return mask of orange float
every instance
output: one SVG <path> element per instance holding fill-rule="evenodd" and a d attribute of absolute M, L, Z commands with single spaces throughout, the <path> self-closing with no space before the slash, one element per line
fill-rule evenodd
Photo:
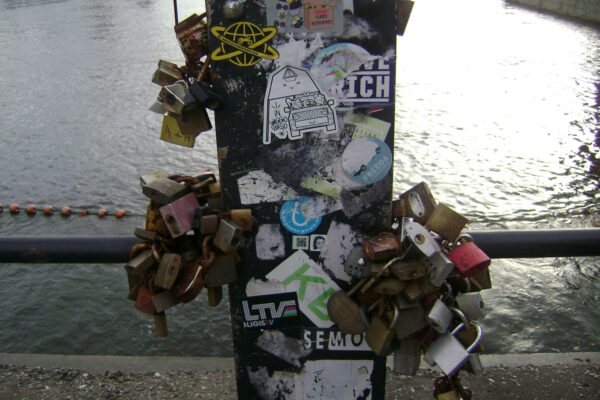
<path fill-rule="evenodd" d="M 54 209 L 52 205 L 45 205 L 43 209 L 43 211 L 44 215 L 49 216 L 51 216 L 53 213 Z"/>
<path fill-rule="evenodd" d="M 20 212 L 20 208 L 18 204 L 14 203 L 13 203 L 9 205 L 9 210 L 11 214 L 16 214 Z"/>
<path fill-rule="evenodd" d="M 33 204 L 29 204 L 26 209 L 26 213 L 31 216 L 36 214 L 37 210 L 36 206 Z"/>
<path fill-rule="evenodd" d="M 61 209 L 61 215 L 65 217 L 67 217 L 71 215 L 71 208 L 68 206 L 66 206 Z"/>

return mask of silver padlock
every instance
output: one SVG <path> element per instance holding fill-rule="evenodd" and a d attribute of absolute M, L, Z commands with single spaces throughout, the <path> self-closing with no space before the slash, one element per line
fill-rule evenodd
<path fill-rule="evenodd" d="M 485 315 L 484 302 L 480 293 L 478 292 L 472 292 L 468 293 L 462 293 L 456 296 L 456 302 L 460 310 L 464 313 L 465 317 L 469 320 L 478 320 L 482 319 Z"/>
<path fill-rule="evenodd" d="M 181 116 L 189 108 L 197 102 L 188 89 L 187 83 L 181 80 L 172 85 L 164 86 L 159 93 L 158 100 L 162 105 L 166 113 L 167 112 L 171 112 Z"/>
<path fill-rule="evenodd" d="M 417 306 L 403 309 L 398 309 L 399 318 L 398 322 L 395 326 L 396 337 L 401 340 L 419 331 L 428 325 L 424 317 L 424 313 L 422 307 L 416 302 Z"/>
<path fill-rule="evenodd" d="M 409 337 L 401 340 L 399 349 L 394 353 L 393 360 L 393 371 L 398 374 L 414 376 L 419 368 L 421 357 L 421 353 L 419 340 L 413 337 Z"/>
<path fill-rule="evenodd" d="M 213 241 L 213 245 L 225 253 L 236 250 L 243 242 L 243 238 L 242 229 L 234 223 L 225 219 L 221 219 L 217 228 Z"/>
<path fill-rule="evenodd" d="M 413 222 L 404 223 L 403 228 L 405 231 L 405 235 L 412 245 L 415 248 L 426 257 L 430 257 L 436 253 L 441 251 L 441 248 L 432 235 L 424 226 L 416 222 L 412 221 Z"/>
<path fill-rule="evenodd" d="M 444 302 L 440 299 L 436 299 L 432 307 L 426 317 L 426 319 L 429 325 L 438 332 L 441 333 L 447 332 L 449 326 L 452 321 L 453 317 L 453 313 Z"/>
<path fill-rule="evenodd" d="M 344 265 L 344 269 L 346 273 L 352 277 L 357 278 L 361 278 L 366 277 L 370 275 L 369 271 L 367 267 L 367 262 L 364 257 L 362 246 L 357 246 L 349 253 L 345 260 Z"/>
<path fill-rule="evenodd" d="M 455 266 L 453 262 L 449 259 L 443 251 L 437 251 L 430 256 L 423 259 L 422 262 L 426 265 L 429 277 L 431 282 L 434 286 L 439 287 L 443 284 L 454 268 Z"/>
<path fill-rule="evenodd" d="M 470 352 L 468 361 L 466 367 L 465 365 L 465 370 L 470 373 L 478 375 L 482 373 L 484 370 L 480 357 L 478 353 L 471 353 Z"/>
<path fill-rule="evenodd" d="M 477 332 L 476 338 L 472 344 L 465 349 L 458 339 L 453 336 L 465 327 L 464 323 L 459 324 L 452 332 L 447 332 L 436 339 L 431 345 L 426 353 L 434 363 L 438 365 L 443 372 L 448 376 L 454 375 L 468 360 L 470 352 L 474 350 L 479 344 L 482 338 L 482 333 L 481 329 L 477 323 L 472 322 Z"/>
<path fill-rule="evenodd" d="M 183 185 L 165 177 L 158 177 L 142 185 L 142 193 L 145 195 L 157 204 L 163 205 L 169 203 L 186 194 L 189 190 Z"/>

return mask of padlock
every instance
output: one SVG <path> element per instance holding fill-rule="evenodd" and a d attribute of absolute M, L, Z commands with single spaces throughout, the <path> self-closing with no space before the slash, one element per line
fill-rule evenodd
<path fill-rule="evenodd" d="M 161 171 L 156 171 L 154 172 L 140 176 L 140 186 L 144 187 L 143 186 L 158 178 L 168 178 L 169 174 L 167 172 Z"/>
<path fill-rule="evenodd" d="M 176 64 L 170 62 L 165 60 L 159 60 L 157 69 L 154 73 L 152 78 L 152 82 L 160 86 L 170 85 L 183 78 L 179 69 Z"/>
<path fill-rule="evenodd" d="M 402 36 L 404 35 L 414 4 L 414 1 L 410 0 L 396 0 L 396 34 Z"/>
<path fill-rule="evenodd" d="M 197 80 L 190 86 L 190 91 L 193 96 L 202 106 L 212 110 L 217 110 L 221 105 L 222 101 L 220 97 L 208 82 Z"/>
<path fill-rule="evenodd" d="M 418 279 L 426 276 L 427 272 L 426 266 L 422 262 L 418 261 L 399 261 L 391 266 L 390 270 L 393 275 L 398 279 L 402 280 L 407 281 Z"/>
<path fill-rule="evenodd" d="M 195 209 L 199 208 L 199 204 L 194 193 L 188 193 L 188 194 L 160 208 L 159 210 L 173 238 L 179 237 L 192 229 L 192 221 L 193 223 Z"/>
<path fill-rule="evenodd" d="M 426 257 L 430 257 L 437 252 L 441 251 L 441 248 L 427 229 L 422 225 L 414 221 L 403 224 L 403 228 L 405 231 L 407 238 L 415 249 L 421 254 Z"/>
<path fill-rule="evenodd" d="M 181 255 L 174 253 L 165 253 L 161 257 L 154 282 L 155 286 L 169 290 L 170 290 L 175 282 L 181 266 Z"/>
<path fill-rule="evenodd" d="M 212 128 L 212 123 L 205 108 L 199 105 L 195 106 L 191 106 L 184 110 L 184 115 L 179 115 L 172 113 L 166 113 L 176 119 L 179 129 L 183 135 L 189 135 L 195 137 L 203 132 L 210 131 Z"/>
<path fill-rule="evenodd" d="M 128 280 L 128 299 L 135 301 L 137 297 L 137 292 L 141 286 L 142 280 L 139 274 L 131 266 L 125 265 L 124 267 L 126 271 Z"/>
<path fill-rule="evenodd" d="M 186 63 L 193 64 L 199 62 L 200 58 L 208 52 L 208 28 L 205 20 L 206 14 L 199 15 L 193 14 L 176 25 L 175 25 L 174 29 L 182 51 L 186 59 Z"/>
<path fill-rule="evenodd" d="M 183 133 L 178 121 L 175 116 L 176 115 L 171 113 L 167 113 L 163 115 L 163 120 L 161 130 L 160 140 L 185 147 L 193 148 L 195 143 L 196 135 L 187 135 Z"/>
<path fill-rule="evenodd" d="M 207 200 L 209 209 L 223 209 L 224 205 L 222 196 L 221 191 L 220 182 L 216 182 L 209 185 L 209 189 L 211 194 Z"/>
<path fill-rule="evenodd" d="M 222 286 L 217 286 L 215 287 L 207 288 L 207 295 L 208 299 L 207 303 L 209 307 L 215 307 L 219 305 L 222 300 L 223 294 Z"/>
<path fill-rule="evenodd" d="M 157 233 L 153 231 L 146 230 L 140 227 L 136 227 L 134 231 L 134 235 L 139 238 L 146 241 L 151 242 L 152 242 L 156 239 Z"/>
<path fill-rule="evenodd" d="M 481 359 L 478 353 L 470 353 L 469 358 L 467 362 L 463 367 L 463 369 L 469 373 L 477 375 L 483 373 L 484 369 L 484 368 L 482 364 Z"/>
<path fill-rule="evenodd" d="M 479 291 L 492 288 L 491 275 L 490 275 L 489 267 L 482 271 L 470 277 L 469 279 L 471 283 L 471 288 L 475 291 Z"/>
<path fill-rule="evenodd" d="M 203 215 L 201 218 L 200 233 L 202 235 L 208 235 L 216 233 L 219 225 L 219 217 L 216 215 L 211 214 L 207 215 Z"/>
<path fill-rule="evenodd" d="M 413 218 L 416 223 L 425 224 L 433 212 L 436 206 L 436 202 L 431 193 L 428 186 L 425 182 L 422 182 L 400 195 L 398 200 L 392 201 L 392 216 L 398 219 L 406 217 Z"/>
<path fill-rule="evenodd" d="M 459 393 L 452 382 L 450 378 L 446 376 L 436 378 L 434 385 L 434 398 L 437 400 L 463 400 Z"/>
<path fill-rule="evenodd" d="M 180 303 L 180 302 L 171 291 L 164 291 L 159 293 L 152 296 L 151 299 L 154 306 L 157 312 L 160 313 Z"/>
<path fill-rule="evenodd" d="M 198 262 L 193 262 L 186 264 L 182 267 L 177 280 L 173 288 L 173 293 L 178 300 L 183 303 L 187 303 L 196 298 L 204 286 L 203 268 Z"/>
<path fill-rule="evenodd" d="M 154 315 L 157 313 L 152 301 L 152 297 L 156 294 L 152 288 L 152 278 L 147 278 L 139 289 L 136 296 L 135 307 L 139 310 L 147 314 Z"/>
<path fill-rule="evenodd" d="M 439 202 L 428 221 L 424 224 L 426 228 L 437 233 L 447 240 L 454 242 L 458 237 L 460 233 L 468 222 L 468 219 L 458 213 L 445 204 Z"/>
<path fill-rule="evenodd" d="M 395 334 L 398 339 L 402 340 L 412 335 L 426 327 L 428 325 L 425 319 L 423 310 L 419 303 L 413 303 L 415 306 L 402 309 L 398 309 L 399 317 L 398 323 L 395 326 Z M 398 304 L 396 300 L 394 305 Z"/>
<path fill-rule="evenodd" d="M 453 270 L 455 266 L 453 262 L 448 258 L 444 252 L 440 250 L 432 254 L 431 256 L 423 258 L 422 262 L 426 265 L 430 281 L 434 286 L 438 287 L 442 286 L 450 274 Z"/>
<path fill-rule="evenodd" d="M 394 316 L 389 325 L 381 318 L 375 315 L 371 319 L 370 324 L 365 335 L 365 339 L 367 343 L 376 355 L 381 356 L 386 356 L 392 353 L 393 350 L 392 343 L 395 337 L 395 328 L 399 320 L 399 314 L 398 309 L 394 307 Z"/>
<path fill-rule="evenodd" d="M 374 275 L 381 274 L 381 277 L 386 277 L 390 276 L 391 266 L 387 269 L 384 270 L 384 268 L 388 263 L 388 261 L 379 262 L 375 262 L 368 259 L 364 256 L 364 261 L 366 264 L 366 276 L 370 276 Z M 364 255 L 364 250 L 363 253 Z"/>
<path fill-rule="evenodd" d="M 426 317 L 428 324 L 438 332 L 443 333 L 447 331 L 449 326 L 452 321 L 454 315 L 452 311 L 448 307 L 442 300 L 438 298 L 434 303 L 428 313 Z"/>
<path fill-rule="evenodd" d="M 203 206 L 199 207 L 194 210 L 194 216 L 192 222 L 192 228 L 195 229 L 200 229 L 202 221 L 202 217 L 207 213 L 208 213 L 208 208 Z"/>
<path fill-rule="evenodd" d="M 162 235 L 169 235 L 168 229 L 162 217 L 158 211 L 154 206 L 154 202 L 151 201 L 148 206 L 146 213 L 145 230 L 150 231 L 156 232 Z"/>
<path fill-rule="evenodd" d="M 237 224 L 222 218 L 219 222 L 213 241 L 213 245 L 225 253 L 228 253 L 236 250 L 243 243 L 244 237 L 243 239 L 242 229 Z"/>
<path fill-rule="evenodd" d="M 426 295 L 425 291 L 423 290 L 421 280 L 414 280 L 409 282 L 403 290 L 402 294 L 406 300 L 410 302 L 414 302 L 420 299 Z"/>
<path fill-rule="evenodd" d="M 181 80 L 174 84 L 163 87 L 160 91 L 157 99 L 161 104 L 166 113 L 167 112 L 173 113 L 182 116 L 190 109 L 197 106 L 198 104 L 195 98 L 193 97 L 188 88 L 188 85 L 185 81 Z"/>
<path fill-rule="evenodd" d="M 468 320 L 466 316 L 460 309 L 453 307 L 449 307 L 454 314 L 459 317 L 465 328 L 456 333 L 455 337 L 466 347 L 468 346 L 476 340 L 478 334 L 477 330 L 475 326 L 472 322 Z M 485 350 L 483 341 L 480 341 L 477 346 L 473 350 L 473 352 L 482 352 Z"/>
<path fill-rule="evenodd" d="M 393 372 L 398 374 L 412 376 L 416 375 L 418 369 L 420 364 L 421 354 L 420 344 L 417 338 L 411 337 L 406 337 L 400 341 L 400 346 L 398 350 L 394 352 L 393 359 Z"/>
<path fill-rule="evenodd" d="M 367 325 L 361 315 L 361 311 L 359 305 L 354 302 L 351 297 L 364 285 L 368 278 L 363 278 L 358 282 L 347 292 L 339 291 L 331 295 L 327 302 L 327 310 L 329 317 L 337 326 L 340 331 L 350 334 L 359 334 L 365 332 L 367 329 Z"/>
<path fill-rule="evenodd" d="M 480 293 L 478 292 L 472 292 L 470 293 L 461 293 L 457 295 L 455 299 L 458 307 L 464 314 L 468 320 L 478 320 L 482 319 L 485 315 L 484 302 Z"/>
<path fill-rule="evenodd" d="M 383 278 L 374 286 L 373 291 L 378 294 L 392 296 L 400 294 L 406 285 L 406 281 L 401 281 L 394 277 L 389 277 L 387 278 Z"/>
<path fill-rule="evenodd" d="M 221 256 L 217 256 L 211 265 L 210 265 L 206 274 L 206 280 L 205 287 L 210 288 L 220 286 L 234 282 L 237 278 L 236 259 L 231 255 L 223 255 Z"/>
<path fill-rule="evenodd" d="M 161 337 L 166 337 L 168 336 L 168 332 L 166 314 L 163 312 L 161 312 L 154 315 L 153 314 L 155 324 L 155 328 L 158 336 Z"/>
<path fill-rule="evenodd" d="M 485 269 L 488 268 L 491 262 L 490 258 L 475 244 L 469 235 L 460 235 L 455 242 L 453 248 L 448 253 L 448 257 L 456 266 L 457 271 L 464 277 L 471 277 L 481 272 Z"/>
<path fill-rule="evenodd" d="M 141 186 L 143 194 L 150 198 L 154 203 L 161 205 L 167 204 L 187 194 L 189 190 L 187 189 L 185 185 L 178 183 L 173 180 L 167 178 L 159 177 Z M 147 226 L 146 229 L 151 230 Z"/>
<path fill-rule="evenodd" d="M 251 232 L 253 228 L 254 221 L 252 217 L 252 209 L 234 209 L 229 211 L 229 220 L 240 227 L 244 232 Z"/>
<path fill-rule="evenodd" d="M 461 343 L 454 335 L 464 328 L 465 324 L 461 323 L 451 332 L 447 332 L 436 339 L 431 345 L 427 351 L 427 353 L 431 358 L 441 369 L 446 375 L 450 376 L 456 373 L 467 361 L 469 357 L 469 353 L 475 349 L 481 340 L 482 336 L 481 328 L 476 322 L 472 322 L 477 330 L 477 335 L 474 341 L 466 350 Z"/>
<path fill-rule="evenodd" d="M 356 278 L 361 278 L 369 276 L 370 272 L 367 268 L 367 263 L 365 259 L 363 251 L 362 246 L 357 246 L 349 253 L 344 262 L 344 271 L 350 276 Z"/>
<path fill-rule="evenodd" d="M 369 238 L 368 240 L 363 243 L 363 250 L 365 255 L 369 260 L 377 262 L 381 261 L 385 261 L 398 255 L 401 248 L 400 244 L 393 233 L 389 232 L 380 232 L 377 236 Z"/>
<path fill-rule="evenodd" d="M 151 250 L 142 251 L 129 261 L 125 267 L 127 271 L 128 268 L 135 272 L 138 276 L 142 276 L 144 274 L 154 265 L 156 261 Z"/>
<path fill-rule="evenodd" d="M 376 274 L 371 277 L 361 289 L 361 292 L 364 293 L 371 289 L 371 287 L 379 281 L 383 277 L 389 275 L 389 272 L 392 265 L 396 263 L 402 259 L 402 257 L 397 257 L 388 261 Z"/>

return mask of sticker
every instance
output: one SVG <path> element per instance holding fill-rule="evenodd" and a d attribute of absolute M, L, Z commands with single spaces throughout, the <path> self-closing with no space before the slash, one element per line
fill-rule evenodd
<path fill-rule="evenodd" d="M 314 32 L 329 32 L 339 34 L 343 33 L 344 23 L 343 15 L 344 7 L 343 0 L 266 0 L 267 16 L 267 24 L 277 27 L 279 36 L 283 37 L 287 34 L 291 33 Z"/>
<path fill-rule="evenodd" d="M 310 248 L 310 236 L 292 236 L 292 249 L 295 250 L 309 250 Z"/>
<path fill-rule="evenodd" d="M 262 224 L 259 228 L 255 238 L 257 258 L 261 260 L 273 260 L 279 258 L 283 258 L 285 255 L 285 244 L 283 235 L 280 229 L 280 225 L 274 224 Z"/>
<path fill-rule="evenodd" d="M 344 125 L 344 130 L 348 132 L 349 135 L 353 140 L 356 139 L 368 137 L 373 137 L 383 141 L 385 140 L 391 126 L 391 123 L 362 114 L 352 114 L 348 120 Z"/>
<path fill-rule="evenodd" d="M 304 390 L 301 398 L 296 390 L 294 399 L 370 399 L 373 391 L 371 379 L 371 375 L 373 371 L 373 361 L 369 360 L 315 360 L 313 361 L 307 361 L 299 378 L 304 382 L 302 386 Z"/>
<path fill-rule="evenodd" d="M 264 102 L 263 144 L 271 143 L 272 136 L 282 139 L 298 140 L 302 138 L 305 132 L 324 129 L 329 132 L 335 132 L 337 128 L 337 118 L 334 108 L 336 104 L 334 99 L 325 96 L 306 69 L 285 66 L 270 74 Z"/>
<path fill-rule="evenodd" d="M 310 70 L 311 73 L 323 88 L 327 90 L 334 97 L 344 98 L 334 91 L 332 89 L 336 83 L 343 82 L 346 77 L 366 63 L 375 58 L 368 51 L 357 45 L 349 43 L 339 43 L 323 49 L 316 54 Z"/>
<path fill-rule="evenodd" d="M 350 334 L 342 332 L 336 329 L 303 328 L 303 345 L 306 350 L 327 351 L 372 351 L 366 341 L 365 334 Z"/>
<path fill-rule="evenodd" d="M 293 254 L 279 265 L 265 277 L 271 281 L 281 283 L 287 292 L 293 291 L 297 292 L 298 300 L 300 311 L 318 327 L 323 328 L 330 328 L 334 323 L 329 317 L 327 310 L 327 301 L 331 295 L 340 290 L 339 286 L 324 272 L 322 268 L 303 251 L 299 250 Z M 278 285 L 271 285 L 275 290 Z M 263 290 L 269 287 L 262 285 Z"/>
<path fill-rule="evenodd" d="M 359 184 L 368 185 L 379 181 L 385 177 L 392 167 L 392 155 L 388 146 L 382 141 L 376 138 L 370 137 L 352 140 L 343 153 L 341 162 L 342 168 L 348 177 Z"/>
<path fill-rule="evenodd" d="M 390 64 L 386 58 L 382 57 L 375 60 L 365 63 L 360 68 L 341 80 L 336 81 L 335 85 L 330 92 L 345 106 L 356 106 L 354 105 L 366 106 L 370 104 L 392 104 L 391 93 L 391 77 Z"/>
<path fill-rule="evenodd" d="M 325 235 L 316 234 L 310 236 L 310 251 L 321 252 L 323 249 L 325 245 L 327 240 L 327 236 Z"/>
<path fill-rule="evenodd" d="M 305 235 L 315 231 L 319 226 L 323 217 L 319 216 L 312 218 L 305 218 L 302 211 L 302 205 L 310 199 L 304 196 L 301 196 L 294 200 L 287 200 L 282 206 L 280 212 L 280 217 L 282 225 L 290 232 L 299 235 Z"/>
<path fill-rule="evenodd" d="M 298 305 L 296 293 L 280 293 L 268 295 L 247 297 L 241 301 L 241 303 L 244 319 L 243 324 L 243 328 L 248 330 L 292 327 L 299 326 L 299 320 Z"/>
<path fill-rule="evenodd" d="M 277 32 L 277 28 L 270 26 L 262 28 L 252 23 L 246 21 L 242 21 L 232 24 L 226 28 L 222 26 L 215 26 L 211 28 L 211 34 L 221 42 L 221 46 L 214 50 L 210 57 L 214 61 L 218 61 L 227 60 L 236 66 L 245 67 L 253 66 L 259 62 L 264 58 L 274 60 L 278 58 L 279 54 L 268 42 L 274 37 Z"/>
<path fill-rule="evenodd" d="M 326 235 L 329 240 L 327 240 L 319 256 L 319 260 L 325 265 L 327 265 L 327 271 L 337 279 L 342 280 L 346 282 L 350 282 L 352 278 L 345 270 L 345 261 L 354 248 L 361 245 L 361 243 L 364 238 L 355 233 L 350 225 L 342 223 L 333 220 Z"/>
<path fill-rule="evenodd" d="M 237 180 L 241 204 L 246 205 L 273 202 L 278 202 L 297 198 L 297 193 L 285 184 L 275 182 L 271 176 L 262 170 L 258 170 L 250 172 Z"/>

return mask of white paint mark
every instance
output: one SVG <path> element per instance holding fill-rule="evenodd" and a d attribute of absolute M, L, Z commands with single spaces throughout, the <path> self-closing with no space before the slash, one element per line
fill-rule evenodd
<path fill-rule="evenodd" d="M 317 360 L 313 361 L 307 361 L 304 365 L 303 372 L 295 377 L 297 389 L 304 388 L 303 393 L 299 393 L 300 391 L 296 389 L 295 396 L 295 400 L 308 399 L 371 399 L 372 387 L 370 377 L 373 370 L 373 361 L 367 360 Z"/>
<path fill-rule="evenodd" d="M 297 194 L 293 189 L 282 183 L 277 183 L 273 181 L 272 177 L 263 170 L 257 170 L 251 172 L 244 176 L 238 179 L 238 185 L 240 196 L 240 203 L 246 205 L 268 202 L 278 202 L 297 198 Z"/>
<path fill-rule="evenodd" d="M 285 286 L 280 282 L 265 281 L 258 279 L 250 279 L 247 284 L 246 289 L 246 296 L 250 297 L 273 294 L 277 294 L 286 292 Z"/>
<path fill-rule="evenodd" d="M 256 346 L 272 354 L 297 367 L 301 367 L 300 359 L 308 356 L 312 351 L 305 349 L 301 340 L 288 337 L 282 332 L 278 331 L 264 331 L 258 339 L 257 338 Z"/>
<path fill-rule="evenodd" d="M 285 246 L 284 237 L 280 230 L 280 225 L 276 224 L 265 224 L 260 226 L 256 235 L 256 253 L 258 258 L 262 260 L 272 260 L 284 257 L 285 255 Z"/>
<path fill-rule="evenodd" d="M 361 243 L 364 238 L 355 233 L 350 225 L 334 221 L 333 220 L 327 233 L 327 240 L 320 254 L 319 258 L 327 268 L 327 271 L 331 273 L 335 278 L 348 282 L 352 279 L 344 270 L 344 262 L 352 250 Z"/>
<path fill-rule="evenodd" d="M 285 400 L 291 400 L 298 399 L 298 396 L 295 394 L 296 390 L 296 385 L 295 381 L 296 376 L 293 372 L 275 371 L 270 377 L 266 367 L 260 367 L 257 371 L 252 371 L 250 367 L 247 367 L 247 371 L 250 383 L 262 400 L 268 400 L 276 399 Z"/>

